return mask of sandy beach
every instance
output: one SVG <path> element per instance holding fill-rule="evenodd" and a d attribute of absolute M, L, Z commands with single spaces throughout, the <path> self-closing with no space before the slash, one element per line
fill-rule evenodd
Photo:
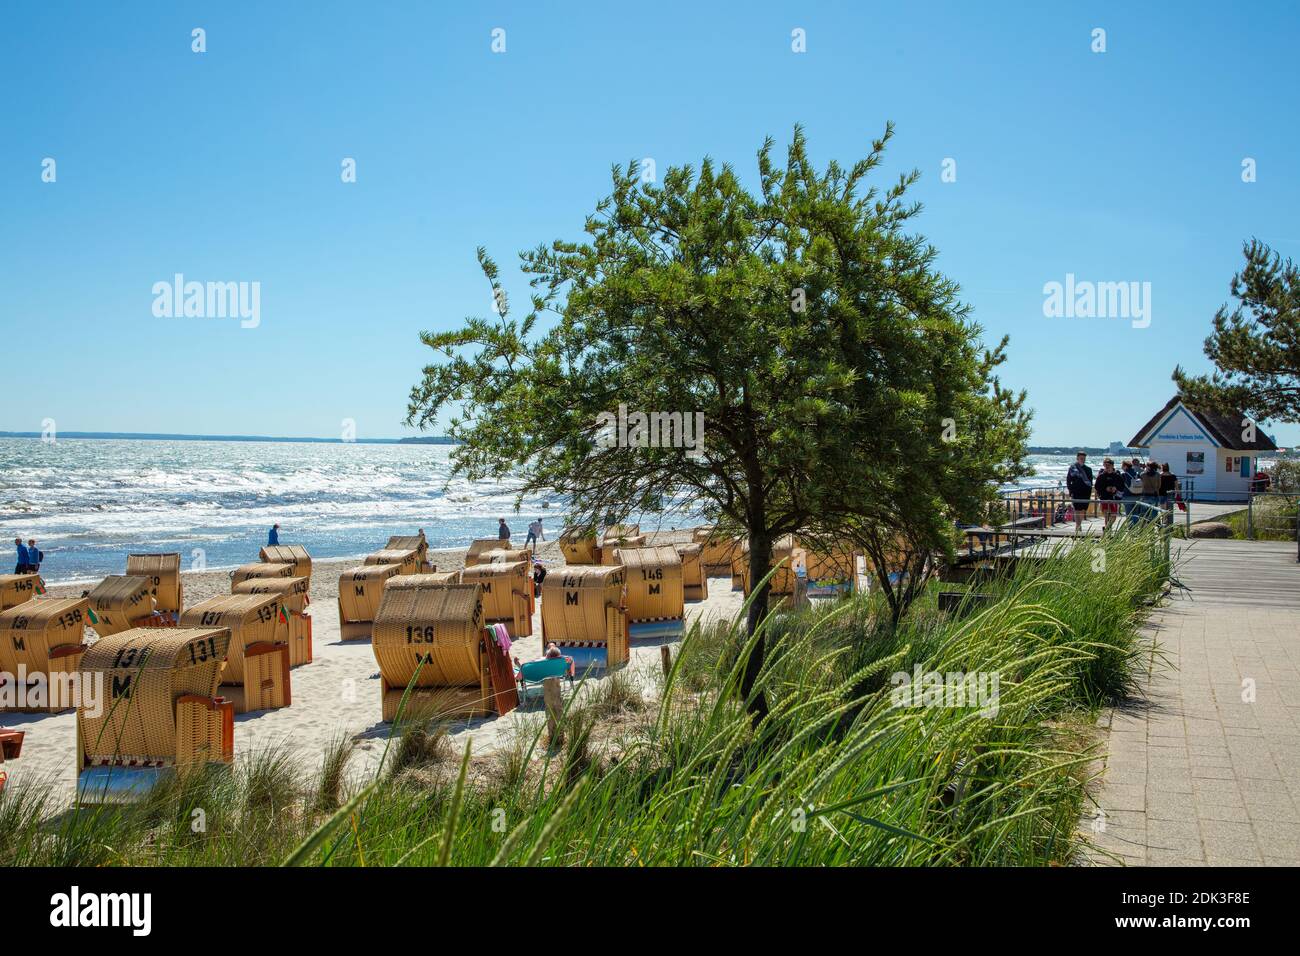
<path fill-rule="evenodd" d="M 235 716 L 235 757 L 279 747 L 304 768 L 317 769 L 327 744 L 340 734 L 358 741 L 351 772 L 359 778 L 373 774 L 380 764 L 392 725 L 381 720 L 378 669 L 369 641 L 341 642 L 337 608 L 337 588 L 340 574 L 360 563 L 354 560 L 313 562 L 310 611 L 313 621 L 314 660 L 291 671 L 292 706 Z M 71 712 L 44 715 L 7 712 L 1 715 L 4 726 L 27 731 L 20 759 L 4 764 L 12 784 L 43 782 L 73 798 L 76 773 L 76 716 Z M 459 752 L 470 739 L 474 755 L 485 754 L 500 747 L 524 721 L 536 720 L 543 711 L 537 694 L 523 707 L 502 717 L 455 722 L 449 734 Z M 733 617 L 744 602 L 739 591 L 732 592 L 729 578 L 710 578 L 708 600 L 686 603 L 687 621 Z M 230 591 L 229 571 L 183 572 L 186 606 Z M 661 666 L 658 645 L 633 647 L 625 671 L 644 689 L 654 688 L 654 673 Z M 512 652 L 525 661 L 542 657 L 540 601 L 533 619 L 533 636 L 516 641 Z M 430 551 L 430 559 L 440 572 L 462 569 L 467 549 Z M 557 544 L 548 540 L 536 552 L 550 571 L 564 565 Z M 690 530 L 651 533 L 652 544 L 690 540 Z M 80 596 L 86 585 L 50 585 L 48 594 L 58 597 Z M 590 680 L 584 692 L 603 677 Z"/>

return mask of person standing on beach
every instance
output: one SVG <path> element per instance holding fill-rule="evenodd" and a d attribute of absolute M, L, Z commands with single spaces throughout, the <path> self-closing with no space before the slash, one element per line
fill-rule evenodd
<path fill-rule="evenodd" d="M 28 573 L 28 552 L 20 537 L 15 539 L 15 544 L 17 556 L 16 561 L 15 574 L 23 574 Z"/>
<path fill-rule="evenodd" d="M 29 539 L 27 548 L 29 573 L 39 573 L 40 566 L 43 561 L 43 553 L 37 546 L 35 539 Z"/>
<path fill-rule="evenodd" d="M 1095 487 L 1104 521 L 1104 529 L 1110 529 L 1119 510 L 1119 503 L 1125 495 L 1125 482 L 1123 474 L 1115 469 L 1113 460 L 1107 457 L 1103 462 L 1103 470 L 1096 476 Z"/>
<path fill-rule="evenodd" d="M 1086 465 L 1086 453 L 1081 451 L 1076 454 L 1076 460 L 1067 471 L 1066 486 L 1072 500 L 1076 533 L 1082 533 L 1082 524 L 1091 500 L 1094 482 L 1093 471 Z"/>
<path fill-rule="evenodd" d="M 525 548 L 529 547 L 534 543 L 544 541 L 543 532 L 543 523 L 541 517 L 529 524 L 525 544 Z"/>
<path fill-rule="evenodd" d="M 270 529 L 268 535 L 268 546 L 279 546 L 279 539 L 278 532 L 280 527 L 277 522 Z"/>
<path fill-rule="evenodd" d="M 1125 491 L 1123 507 L 1123 511 L 1126 517 L 1131 514 L 1133 501 L 1135 501 L 1140 489 L 1140 474 L 1137 468 L 1137 459 L 1123 461 L 1122 473 L 1125 485 Z"/>
<path fill-rule="evenodd" d="M 499 540 L 508 541 L 511 536 L 511 532 L 504 518 L 499 518 L 498 538 Z"/>

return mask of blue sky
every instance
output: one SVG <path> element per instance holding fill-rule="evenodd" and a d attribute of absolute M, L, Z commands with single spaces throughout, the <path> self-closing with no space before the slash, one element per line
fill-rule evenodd
<path fill-rule="evenodd" d="M 545 240 L 579 237 L 583 218 L 608 188 L 610 163 L 652 157 L 660 170 L 710 155 L 754 179 L 754 152 L 769 133 L 784 145 L 795 122 L 804 124 L 816 159 L 852 163 L 891 118 L 898 128 L 881 181 L 918 167 L 919 229 L 940 249 L 940 267 L 960 284 L 988 338 L 1012 336 L 1004 381 L 1029 390 L 1037 444 L 1100 443 L 1129 437 L 1170 395 L 1173 364 L 1206 369 L 1201 345 L 1250 235 L 1300 259 L 1300 133 L 1288 107 L 1298 86 L 1293 46 L 1300 17 L 1294 4 L 1121 4 L 823 3 L 483 4 L 460 10 L 436 3 L 195 3 L 67 4 L 45 1 L 0 8 L 0 76 L 7 94 L 0 131 L 0 316 L 8 376 L 0 430 L 39 430 L 47 417 L 62 429 L 334 436 L 352 418 L 359 438 L 401 435 L 407 394 L 428 356 L 416 335 L 487 311 L 491 297 L 473 256 L 481 243 L 502 263 L 513 302 L 527 301 L 514 254 Z M 261 282 L 261 323 L 154 317 L 152 286 L 181 272 L 190 280 Z M 1080 280 L 1151 282 L 1151 320 L 1045 318 L 1043 286 L 1070 273 Z M 1300 427 L 1270 428 L 1284 444 L 1300 442 Z M 340 182 L 343 158 L 356 159 L 357 183 Z M 191 52 L 192 28 L 206 29 L 207 53 Z M 791 52 L 792 29 L 806 30 L 807 53 Z M 1091 52 L 1093 28 L 1106 30 L 1106 53 Z M 1244 157 L 1256 160 L 1257 182 L 1241 182 Z M 492 53 L 492 29 L 506 30 L 506 53 Z M 41 182 L 44 158 L 55 158 L 57 181 Z M 940 181 L 945 158 L 956 160 L 956 182 Z"/>

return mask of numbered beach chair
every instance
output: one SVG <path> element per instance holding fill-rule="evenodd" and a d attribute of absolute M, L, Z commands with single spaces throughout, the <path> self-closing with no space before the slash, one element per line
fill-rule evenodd
<path fill-rule="evenodd" d="M 679 635 L 683 632 L 685 615 L 682 561 L 675 548 L 667 545 L 641 548 L 620 548 L 616 550 L 618 560 L 625 570 L 626 601 L 629 643 L 654 642 Z"/>
<path fill-rule="evenodd" d="M 338 603 L 341 641 L 369 639 L 386 584 L 398 575 L 398 566 L 386 564 L 373 564 L 350 569 L 340 576 L 338 588 Z"/>
<path fill-rule="evenodd" d="M 482 556 L 487 552 L 497 550 L 507 550 L 511 548 L 510 541 L 496 538 L 474 539 L 468 548 L 465 560 L 465 567 L 471 567 L 483 563 L 487 563 L 488 559 Z"/>
<path fill-rule="evenodd" d="M 625 569 L 621 566 L 573 565 L 563 567 L 547 575 L 542 584 L 542 642 L 544 647 L 551 642 L 556 643 L 564 654 L 574 660 L 576 672 L 582 673 L 590 669 L 611 669 L 627 662 L 629 655 L 627 610 L 624 604 Z"/>
<path fill-rule="evenodd" d="M 231 572 L 232 594 L 235 586 L 248 580 L 253 579 L 289 578 L 295 576 L 294 571 L 295 566 L 290 563 L 259 562 L 242 565 Z"/>
<path fill-rule="evenodd" d="M 396 567 L 398 575 L 407 575 L 418 574 L 422 572 L 423 563 L 418 549 L 409 548 L 396 550 L 382 549 L 367 556 L 363 563 L 368 566 L 383 565 L 391 565 Z"/>
<path fill-rule="evenodd" d="M 685 600 L 692 601 L 702 601 L 708 598 L 708 581 L 703 569 L 702 560 L 703 544 L 695 542 L 676 544 L 674 547 L 682 561 L 683 577 L 683 588 Z"/>
<path fill-rule="evenodd" d="M 702 570 L 705 576 L 726 576 L 731 574 L 733 560 L 739 554 L 742 542 L 740 537 L 724 534 L 711 527 L 696 528 L 692 535 L 694 543 L 702 544 L 701 559 Z"/>
<path fill-rule="evenodd" d="M 233 586 L 233 594 L 256 594 L 276 596 L 285 615 L 281 617 L 276 641 L 288 644 L 290 666 L 295 667 L 311 662 L 314 656 L 311 615 L 308 611 L 309 599 L 308 593 L 309 583 L 308 578 L 292 578 L 249 579 Z"/>
<path fill-rule="evenodd" d="M 138 575 L 108 575 L 86 594 L 89 605 L 89 623 L 100 639 L 135 627 L 145 626 L 155 612 L 151 579 Z"/>
<path fill-rule="evenodd" d="M 210 763 L 229 764 L 233 758 L 234 705 L 215 696 L 230 637 L 229 628 L 136 628 L 101 639 L 86 652 L 78 669 L 83 685 L 103 688 L 95 702 L 85 701 L 77 711 L 77 794 L 81 803 L 129 802 L 141 798 L 165 777 Z"/>
<path fill-rule="evenodd" d="M 849 542 L 836 542 L 819 549 L 811 544 L 805 547 L 805 559 L 808 597 L 837 597 L 852 594 L 857 590 L 857 553 Z"/>
<path fill-rule="evenodd" d="M 529 561 L 519 561 L 485 563 L 463 569 L 459 578 L 463 584 L 479 584 L 482 588 L 482 600 L 485 625 L 504 623 L 512 640 L 532 635 L 532 566 Z"/>
<path fill-rule="evenodd" d="M 0 574 L 0 611 L 9 609 L 45 593 L 44 583 L 39 574 Z"/>
<path fill-rule="evenodd" d="M 151 553 L 129 554 L 127 558 L 126 575 L 131 576 L 144 576 L 151 580 L 151 593 L 155 606 L 155 616 L 150 623 L 173 626 L 178 622 L 183 606 L 183 585 L 180 572 L 180 553 L 168 553 Z"/>
<path fill-rule="evenodd" d="M 771 566 L 776 568 L 769 581 L 769 609 L 781 606 L 800 606 L 807 600 L 806 550 L 798 546 L 793 535 L 784 535 L 773 544 Z M 747 598 L 752 592 L 754 581 L 751 576 L 749 562 L 749 542 L 745 541 L 742 548 L 741 571 L 744 593 Z"/>
<path fill-rule="evenodd" d="M 422 533 L 417 535 L 405 536 L 390 536 L 384 550 L 396 551 L 415 550 L 419 553 L 420 567 L 419 573 L 432 573 L 436 571 L 436 567 L 429 562 L 427 541 Z"/>
<path fill-rule="evenodd" d="M 648 541 L 647 536 L 640 533 L 639 524 L 616 524 L 606 528 L 600 540 L 600 552 L 601 563 L 607 565 L 616 565 L 620 563 L 615 552 L 620 548 L 630 549 L 647 547 Z"/>
<path fill-rule="evenodd" d="M 451 584 L 460 584 L 462 571 L 450 571 L 448 572 L 435 572 L 397 576 L 388 581 L 385 590 L 398 589 L 410 589 L 426 587 L 436 587 Z"/>
<path fill-rule="evenodd" d="M 294 566 L 290 576 L 306 578 L 310 582 L 312 570 L 312 560 L 305 548 L 299 545 L 268 545 L 260 549 L 259 557 L 262 562 L 277 564 L 287 563 Z"/>
<path fill-rule="evenodd" d="M 230 632 L 225 665 L 221 673 L 218 694 L 232 702 L 236 713 L 247 713 L 291 706 L 291 696 L 289 644 L 278 639 L 280 626 L 288 624 L 287 612 L 282 612 L 278 596 L 273 594 L 221 595 L 199 603 L 182 613 L 181 627 L 208 628 L 227 628 Z"/>
<path fill-rule="evenodd" d="M 601 564 L 601 550 L 598 538 L 594 532 L 586 533 L 576 530 L 566 529 L 561 534 L 558 541 L 560 550 L 567 565 L 593 566 Z"/>
<path fill-rule="evenodd" d="M 393 589 L 385 592 L 374 627 L 372 646 L 381 674 L 381 719 L 392 722 L 402 707 L 402 720 L 429 718 L 473 718 L 508 712 L 517 700 L 512 673 L 506 660 L 507 687 L 498 678 L 494 681 L 490 652 L 504 656 L 483 625 L 482 586 L 476 583 Z"/>
<path fill-rule="evenodd" d="M 71 709 L 75 704 L 74 681 L 70 680 L 86 650 L 85 629 L 88 623 L 89 600 L 85 598 L 50 598 L 46 597 L 24 603 L 0 613 L 0 701 L 0 710 L 40 713 L 50 713 Z"/>

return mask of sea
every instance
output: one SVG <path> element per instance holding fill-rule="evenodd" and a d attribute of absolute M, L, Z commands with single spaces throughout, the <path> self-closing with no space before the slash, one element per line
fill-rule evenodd
<path fill-rule="evenodd" d="M 543 517 L 548 539 L 563 527 L 563 503 L 557 496 L 525 495 L 515 512 L 518 481 L 471 481 L 450 477 L 451 445 L 194 440 L 0 438 L 0 561 L 7 572 L 15 561 L 14 537 L 35 538 L 46 557 L 41 571 L 48 583 L 90 582 L 124 570 L 128 552 L 180 552 L 185 569 L 222 569 L 256 561 L 271 524 L 280 523 L 280 542 L 301 544 L 316 558 L 358 558 L 381 548 L 390 536 L 424 530 L 431 549 L 463 547 L 476 538 L 497 536 L 497 519 L 505 516 L 518 542 L 533 518 Z M 1072 460 L 1066 455 L 1036 455 L 1029 459 L 1038 473 L 1024 484 L 1057 484 Z M 679 513 L 672 523 L 685 525 Z"/>

